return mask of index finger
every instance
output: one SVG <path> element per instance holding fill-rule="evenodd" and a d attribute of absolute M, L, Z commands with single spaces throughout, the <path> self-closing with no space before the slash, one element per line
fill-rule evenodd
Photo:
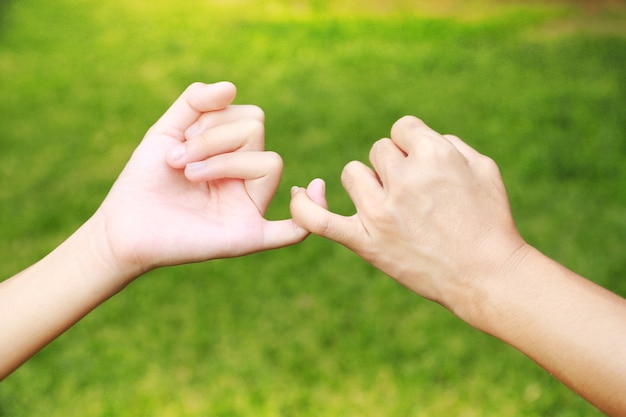
<path fill-rule="evenodd" d="M 190 85 L 169 108 L 150 129 L 154 133 L 164 133 L 171 134 L 175 132 L 177 137 L 182 141 L 184 138 L 184 131 L 199 118 L 202 113 L 210 111 L 223 110 L 233 101 L 236 94 L 236 88 L 231 82 L 220 82 L 212 84 L 208 84 L 197 82 Z"/>
<path fill-rule="evenodd" d="M 422 120 L 412 116 L 405 116 L 394 123 L 391 133 L 391 139 L 405 154 L 409 154 L 419 145 L 425 141 L 429 140 L 435 143 L 446 143 L 447 141 L 437 132 L 424 123 Z"/>

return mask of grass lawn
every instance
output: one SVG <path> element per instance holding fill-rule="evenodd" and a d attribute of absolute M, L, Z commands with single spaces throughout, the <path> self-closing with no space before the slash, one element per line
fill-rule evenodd
<path fill-rule="evenodd" d="M 454 133 L 498 161 L 507 184 L 516 221 L 526 239 L 552 257 L 619 294 L 626 296 L 626 37 L 624 2 L 527 2 L 523 6 L 508 2 L 407 2 L 202 0 L 145 2 L 137 0 L 21 0 L 0 8 L 0 277 L 5 278 L 28 266 L 65 238 L 94 211 L 147 128 L 190 82 L 231 80 L 239 87 L 238 103 L 254 103 L 265 109 L 267 146 L 285 158 L 284 178 L 268 215 L 272 218 L 288 217 L 289 187 L 320 176 L 326 179 L 330 207 L 348 215 L 353 209 L 339 182 L 339 172 L 350 159 L 366 160 L 369 148 L 402 114 L 416 114 L 441 132 Z M 463 324 L 444 309 L 405 290 L 343 248 L 313 236 L 301 245 L 247 257 L 153 271 L 99 308 L 0 384 L 0 416 L 362 416 L 592 416 L 601 414 L 515 350 Z"/>

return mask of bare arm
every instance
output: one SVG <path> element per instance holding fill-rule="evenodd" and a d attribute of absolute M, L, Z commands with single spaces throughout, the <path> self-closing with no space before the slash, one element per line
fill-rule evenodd
<path fill-rule="evenodd" d="M 477 327 L 509 343 L 534 360 L 546 370 L 587 400 L 609 415 L 619 416 L 626 415 L 626 398 L 624 394 L 626 385 L 626 300 L 565 268 L 529 246 L 516 266 L 507 274 L 502 275 L 502 280 L 486 291 L 487 297 L 476 317 Z"/>
<path fill-rule="evenodd" d="M 43 259 L 15 276 L 0 283 L 0 365 L 0 380 L 9 374 L 31 356 L 89 312 L 121 289 L 133 278 L 133 274 L 125 274 L 121 271 L 114 271 L 102 256 L 96 237 L 102 234 L 102 224 L 96 217 L 88 221 L 70 237 Z"/>
<path fill-rule="evenodd" d="M 453 136 L 438 134 L 416 118 L 406 116 L 394 125 L 390 139 L 383 139 L 375 143 L 370 154 L 373 170 L 359 162 L 351 162 L 343 170 L 342 181 L 358 212 L 349 217 L 337 215 L 314 203 L 299 189 L 294 189 L 291 207 L 293 218 L 307 230 L 343 244 L 411 290 L 446 307 L 474 327 L 498 337 L 523 352 L 603 411 L 612 415 L 626 415 L 626 300 L 596 285 L 549 259 L 524 242 L 514 225 L 505 189 L 496 164 Z"/>
<path fill-rule="evenodd" d="M 290 219 L 274 221 L 264 219 L 265 212 L 280 180 L 283 162 L 277 154 L 264 151 L 263 113 L 255 106 L 230 106 L 236 89 L 231 83 L 206 84 L 192 84 L 148 132 L 96 213 L 61 245 L 36 264 L 0 284 L 0 380 L 44 346 L 101 303 L 115 294 L 144 272 L 158 267 L 241 255 L 284 246 L 302 241 L 309 234 Z M 192 164 L 186 164 L 199 154 L 187 144 L 198 142 L 196 137 L 212 139 L 210 149 Z M 313 184 L 311 193 L 323 205 L 323 192 Z"/>

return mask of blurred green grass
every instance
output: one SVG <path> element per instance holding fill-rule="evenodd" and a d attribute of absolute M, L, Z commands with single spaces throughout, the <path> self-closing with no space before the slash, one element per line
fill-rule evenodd
<path fill-rule="evenodd" d="M 372 141 L 387 135 L 392 122 L 404 114 L 417 114 L 441 132 L 455 133 L 499 162 L 509 190 L 516 221 L 526 239 L 567 266 L 626 296 L 624 242 L 626 237 L 625 34 L 619 29 L 626 16 L 623 5 L 593 9 L 554 2 L 517 4 L 474 1 L 435 9 L 419 2 L 362 2 L 358 8 L 352 2 L 222 1 L 154 2 L 107 0 L 102 2 L 26 0 L 12 3 L 0 23 L 0 179 L 0 270 L 5 278 L 33 262 L 69 234 L 95 210 L 146 129 L 190 82 L 230 80 L 239 85 L 238 103 L 256 103 L 266 110 L 267 146 L 285 157 L 285 176 L 269 214 L 273 219 L 288 216 L 288 188 L 317 176 L 327 179 L 330 206 L 346 214 L 353 210 L 338 181 L 342 166 L 351 159 L 366 160 Z M 441 308 L 409 293 L 344 249 L 312 236 L 303 245 L 242 258 L 160 270 L 149 274 L 97 310 L 0 384 L 0 416 L 205 416 L 398 416 L 417 415 L 502 416 L 575 416 L 600 414 L 513 349 L 467 327 Z"/>

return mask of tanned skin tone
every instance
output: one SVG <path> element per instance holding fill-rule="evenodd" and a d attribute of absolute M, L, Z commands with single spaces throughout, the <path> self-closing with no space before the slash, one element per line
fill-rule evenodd
<path fill-rule="evenodd" d="M 497 165 L 489 158 L 480 154 L 455 136 L 439 134 L 415 117 L 407 116 L 396 122 L 389 138 L 381 139 L 373 145 L 369 157 L 373 169 L 359 162 L 348 162 L 342 174 L 342 182 L 356 209 L 356 214 L 348 217 L 336 214 L 310 199 L 304 189 L 294 188 L 291 206 L 292 218 L 303 228 L 344 245 L 412 291 L 440 304 L 474 327 L 507 342 L 531 358 L 553 375 L 605 413 L 614 416 L 626 416 L 626 300 L 580 276 L 547 257 L 525 242 L 514 225 L 506 192 Z"/>
<path fill-rule="evenodd" d="M 353 161 L 344 168 L 341 181 L 356 207 L 356 213 L 348 218 L 327 210 L 323 180 L 313 180 L 305 190 L 294 186 L 291 205 L 293 220 L 267 221 L 263 216 L 279 182 L 283 162 L 276 153 L 264 151 L 263 112 L 255 106 L 232 106 L 236 88 L 230 83 L 196 84 L 190 86 L 145 136 L 97 212 L 71 236 L 45 258 L 0 285 L 0 380 L 81 318 L 145 272 L 158 267 L 237 256 L 301 242 L 310 231 L 344 245 L 411 290 L 446 307 L 467 323 L 516 347 L 609 416 L 626 416 L 626 301 L 550 259 L 525 242 L 514 225 L 505 189 L 496 164 L 453 135 L 440 135 L 415 117 L 403 117 L 392 127 L 391 137 L 376 141 L 370 153 L 371 168 Z"/>

